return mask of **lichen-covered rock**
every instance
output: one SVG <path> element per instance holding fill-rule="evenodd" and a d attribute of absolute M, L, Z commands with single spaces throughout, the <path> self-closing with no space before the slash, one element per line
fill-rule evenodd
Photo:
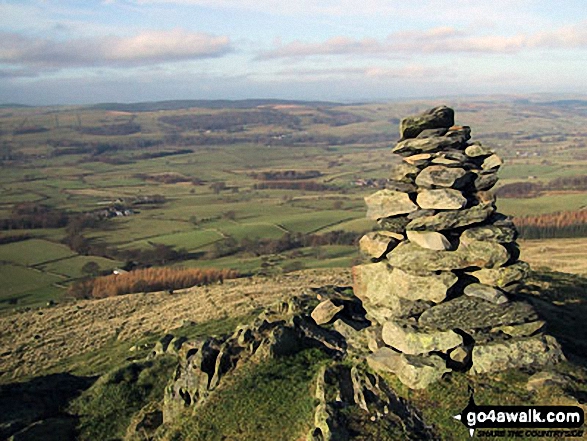
<path fill-rule="evenodd" d="M 487 170 L 483 171 L 477 172 L 473 182 L 474 188 L 479 191 L 483 191 L 491 189 L 497 182 L 498 178 L 497 174 L 495 170 Z"/>
<path fill-rule="evenodd" d="M 504 265 L 509 259 L 509 253 L 504 247 L 497 243 L 476 241 L 465 246 L 460 246 L 456 251 L 439 251 L 423 248 L 411 242 L 402 242 L 386 256 L 390 265 L 408 271 L 425 271 L 429 272 L 436 271 L 448 271 L 473 267 L 486 268 L 494 268 Z"/>
<path fill-rule="evenodd" d="M 453 167 L 448 167 L 441 165 L 432 165 L 423 169 L 417 176 L 415 180 L 416 185 L 424 188 L 428 188 L 432 189 L 441 187 L 442 188 L 464 188 L 470 181 L 469 174 L 465 169 Z"/>
<path fill-rule="evenodd" d="M 434 351 L 441 352 L 445 352 L 462 344 L 463 340 L 461 336 L 451 330 L 443 331 L 429 331 L 415 327 L 407 323 L 401 323 L 397 321 L 389 321 L 383 324 L 382 333 L 382 339 L 388 345 L 400 351 L 405 354 L 417 355 L 429 353 Z"/>
<path fill-rule="evenodd" d="M 489 156 L 493 154 L 494 152 L 490 149 L 483 146 L 479 143 L 478 142 L 474 142 L 465 149 L 464 153 L 468 156 L 474 158 Z"/>
<path fill-rule="evenodd" d="M 515 339 L 501 342 L 475 346 L 473 349 L 472 358 L 473 364 L 470 372 L 474 374 L 480 374 L 530 366 L 534 367 L 555 364 L 565 359 L 560 346 L 554 338 L 546 335 L 520 339 Z"/>
<path fill-rule="evenodd" d="M 464 138 L 441 136 L 431 136 L 433 137 L 423 138 L 408 139 L 398 142 L 396 146 L 393 148 L 392 152 L 404 156 L 408 156 L 425 153 L 432 153 L 447 149 L 457 149 L 462 148 L 465 141 Z"/>
<path fill-rule="evenodd" d="M 466 244 L 475 241 L 491 241 L 501 243 L 509 243 L 514 242 L 517 236 L 517 231 L 512 227 L 489 225 L 485 225 L 483 226 L 469 228 L 463 232 L 460 238 L 461 243 Z"/>
<path fill-rule="evenodd" d="M 368 208 L 367 215 L 368 218 L 375 220 L 409 213 L 418 209 L 418 206 L 413 202 L 411 200 L 408 194 L 401 192 L 385 189 L 384 189 L 364 198 Z"/>
<path fill-rule="evenodd" d="M 498 268 L 490 269 L 483 269 L 472 272 L 470 274 L 482 283 L 486 285 L 496 286 L 501 288 L 505 288 L 509 285 L 520 281 L 527 277 L 530 271 L 530 266 L 525 262 L 519 261 L 510 265 Z"/>
<path fill-rule="evenodd" d="M 420 192 L 417 197 L 416 202 L 421 208 L 426 209 L 449 210 L 458 210 L 465 207 L 467 200 L 459 190 L 444 188 L 442 189 L 427 189 Z"/>
<path fill-rule="evenodd" d="M 542 331 L 545 325 L 545 321 L 539 320 L 537 321 L 514 325 L 504 325 L 491 329 L 491 332 L 500 332 L 509 336 L 514 337 L 530 336 Z"/>
<path fill-rule="evenodd" d="M 411 301 L 423 300 L 437 303 L 445 299 L 449 288 L 456 283 L 458 277 L 451 272 L 443 272 L 436 274 L 416 275 L 400 269 L 391 267 L 383 261 L 377 263 L 361 265 L 353 267 L 354 287 L 355 293 L 363 302 L 393 309 L 401 308 L 399 297 Z"/>

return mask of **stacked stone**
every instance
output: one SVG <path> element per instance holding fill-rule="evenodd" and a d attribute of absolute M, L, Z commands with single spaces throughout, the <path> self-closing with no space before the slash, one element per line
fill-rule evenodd
<path fill-rule="evenodd" d="M 529 265 L 518 260 L 517 232 L 511 219 L 496 212 L 494 195 L 491 190 L 498 180 L 497 173 L 502 163 L 500 157 L 480 143 L 470 141 L 470 127 L 454 125 L 454 110 L 442 106 L 402 120 L 400 126 L 401 139 L 392 150 L 403 157 L 403 163 L 395 169 L 385 188 L 365 198 L 368 209 L 367 217 L 377 221 L 382 229 L 365 235 L 360 242 L 360 251 L 370 262 L 353 268 L 355 295 L 361 299 L 372 323 L 368 362 L 375 369 L 393 372 L 407 385 L 414 388 L 425 387 L 452 369 L 481 373 L 537 363 L 555 362 L 563 356 L 555 339 L 541 333 L 544 324 L 530 305 L 516 298 L 515 291 L 529 272 Z"/>

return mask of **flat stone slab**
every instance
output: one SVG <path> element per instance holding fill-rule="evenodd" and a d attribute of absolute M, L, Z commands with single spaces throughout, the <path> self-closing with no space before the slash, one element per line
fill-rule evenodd
<path fill-rule="evenodd" d="M 427 231 L 440 231 L 473 225 L 485 221 L 495 210 L 492 205 L 478 205 L 467 209 L 455 210 L 440 212 L 434 215 L 421 217 L 413 220 L 406 225 L 406 230 Z"/>
<path fill-rule="evenodd" d="M 408 156 L 425 153 L 432 153 L 448 149 L 461 149 L 465 141 L 464 137 L 431 136 L 433 137 L 423 138 L 408 139 L 398 142 L 391 152 L 404 156 Z"/>
<path fill-rule="evenodd" d="M 408 230 L 406 234 L 409 241 L 418 245 L 424 248 L 434 250 L 447 250 L 451 248 L 451 244 L 445 236 L 440 233 L 431 231 L 416 231 Z"/>
<path fill-rule="evenodd" d="M 467 200 L 460 191 L 453 189 L 442 188 L 444 189 L 430 189 L 424 190 L 417 195 L 416 203 L 423 209 L 454 210 L 458 210 L 462 208 L 467 204 Z"/>
<path fill-rule="evenodd" d="M 508 302 L 508 298 L 503 291 L 497 288 L 490 286 L 482 284 L 477 283 L 473 283 L 465 287 L 464 294 L 470 297 L 475 297 L 480 298 L 494 304 L 500 304 Z"/>
<path fill-rule="evenodd" d="M 428 331 L 422 330 L 407 324 L 402 324 L 395 321 L 389 321 L 383 324 L 382 335 L 383 341 L 388 345 L 400 351 L 405 354 L 416 355 L 426 354 L 435 351 L 447 353 L 450 350 L 462 344 L 463 340 L 461 336 L 451 330 L 443 331 Z"/>
<path fill-rule="evenodd" d="M 412 201 L 407 193 L 400 192 L 386 189 L 384 189 L 364 198 L 367 205 L 367 218 L 375 220 L 409 213 L 418 209 L 418 206 Z"/>
<path fill-rule="evenodd" d="M 472 353 L 472 368 L 470 372 L 473 374 L 478 374 L 501 371 L 508 369 L 525 367 L 530 366 L 534 367 L 548 365 L 557 363 L 565 359 L 559 343 L 552 337 L 547 335 L 538 336 L 521 339 L 515 339 L 502 342 L 475 346 Z"/>
<path fill-rule="evenodd" d="M 535 310 L 528 302 L 514 301 L 502 304 L 494 304 L 479 298 L 462 296 L 439 304 L 423 312 L 418 321 L 419 325 L 433 329 L 444 330 L 460 329 L 466 332 L 482 329 L 489 329 L 504 325 L 522 324 L 538 320 L 538 316 Z"/>

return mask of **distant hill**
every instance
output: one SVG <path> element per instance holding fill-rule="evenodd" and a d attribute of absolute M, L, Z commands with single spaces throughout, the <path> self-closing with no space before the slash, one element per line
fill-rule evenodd
<path fill-rule="evenodd" d="M 0 103 L 0 108 L 29 108 L 34 106 L 32 106 L 15 103 Z"/>
<path fill-rule="evenodd" d="M 87 108 L 94 109 L 115 111 L 136 112 L 143 112 L 165 110 L 174 110 L 192 108 L 194 107 L 212 109 L 225 109 L 229 108 L 236 109 L 245 109 L 263 106 L 290 105 L 316 107 L 331 107 L 343 105 L 341 103 L 317 101 L 304 101 L 290 100 L 268 99 L 248 99 L 244 100 L 172 100 L 153 102 L 121 103 L 102 103 L 90 106 Z"/>

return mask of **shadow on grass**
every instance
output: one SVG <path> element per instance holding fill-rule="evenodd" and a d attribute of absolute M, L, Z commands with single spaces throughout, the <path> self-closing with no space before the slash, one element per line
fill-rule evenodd
<path fill-rule="evenodd" d="M 0 385 L 0 439 L 6 439 L 19 432 L 21 436 L 17 439 L 25 439 L 62 440 L 75 439 L 76 433 L 77 418 L 68 414 L 66 410 L 70 402 L 79 396 L 93 384 L 98 377 L 80 377 L 65 373 L 58 373 L 34 378 L 29 381 Z"/>
<path fill-rule="evenodd" d="M 541 316 L 547 323 L 547 333 L 555 337 L 562 346 L 564 352 L 568 359 L 581 366 L 587 367 L 587 329 L 585 322 L 587 315 L 587 278 L 579 275 L 556 272 L 534 272 L 529 279 L 525 287 L 520 294 L 530 302 L 531 302 Z"/>

